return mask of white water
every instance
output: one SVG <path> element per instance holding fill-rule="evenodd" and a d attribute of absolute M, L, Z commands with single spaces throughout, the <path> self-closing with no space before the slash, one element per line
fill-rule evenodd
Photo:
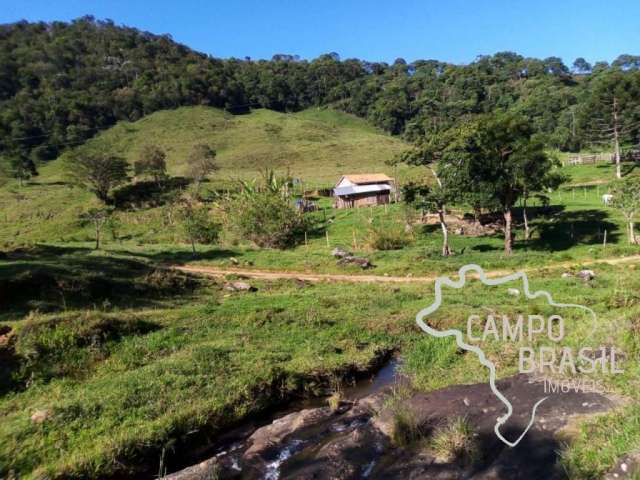
<path fill-rule="evenodd" d="M 280 476 L 280 468 L 282 464 L 297 452 L 304 443 L 302 440 L 293 439 L 287 443 L 287 444 L 279 453 L 276 459 L 266 465 L 264 480 L 278 480 Z"/>

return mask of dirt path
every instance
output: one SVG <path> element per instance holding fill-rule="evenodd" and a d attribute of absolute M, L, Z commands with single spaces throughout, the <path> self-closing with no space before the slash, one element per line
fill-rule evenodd
<path fill-rule="evenodd" d="M 431 283 L 440 275 L 418 276 L 396 276 L 361 274 L 332 274 L 286 271 L 275 271 L 217 267 L 213 266 L 191 266 L 173 265 L 172 268 L 185 272 L 215 277 L 223 277 L 227 275 L 237 275 L 251 278 L 271 280 L 286 279 L 295 279 L 313 282 L 329 281 L 334 282 L 370 283 Z M 640 254 L 626 257 L 613 257 L 594 260 L 574 261 L 569 261 L 554 263 L 538 267 L 530 267 L 519 270 L 529 272 L 544 269 L 569 268 L 577 266 L 601 264 L 607 264 L 614 265 L 628 263 L 640 263 Z M 502 270 L 494 270 L 486 272 L 487 276 L 494 277 L 514 273 L 503 268 Z"/>

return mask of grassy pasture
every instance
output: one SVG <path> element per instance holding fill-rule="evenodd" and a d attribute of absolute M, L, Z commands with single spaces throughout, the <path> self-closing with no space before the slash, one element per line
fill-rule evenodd
<path fill-rule="evenodd" d="M 594 259 L 639 254 L 638 246 L 627 246 L 622 218 L 616 210 L 603 205 L 601 197 L 614 175 L 612 165 L 587 165 L 564 168 L 572 177 L 570 184 L 551 194 L 551 209 L 529 204 L 534 237 L 525 243 L 519 227 L 513 256 L 504 258 L 501 234 L 479 237 L 452 235 L 453 257 L 440 257 L 441 234 L 437 225 L 414 226 L 409 245 L 397 250 L 377 251 L 371 245 L 373 227 L 391 225 L 401 230 L 418 215 L 401 205 L 355 210 L 332 210 L 330 199 L 320 198 L 321 211 L 308 214 L 315 224 L 304 243 L 285 251 L 256 248 L 228 237 L 216 246 L 199 245 L 195 260 L 165 206 L 118 211 L 118 232 L 105 232 L 104 250 L 92 251 L 92 227 L 78 223 L 79 212 L 96 203 L 90 194 L 66 185 L 57 160 L 41 168 L 41 175 L 20 189 L 13 183 L 0 189 L 0 244 L 5 244 L 0 262 L 0 334 L 12 327 L 9 346 L 0 343 L 0 477 L 16 475 L 26 478 L 112 475 L 143 465 L 155 468 L 164 447 L 169 468 L 175 466 L 182 445 L 207 443 L 230 425 L 290 399 L 326 393 L 328 385 L 368 366 L 383 350 L 402 349 L 405 370 L 417 388 L 432 389 L 455 383 L 487 380 L 475 357 L 458 352 L 452 341 L 427 337 L 415 327 L 414 314 L 433 300 L 433 284 L 303 284 L 291 281 L 250 281 L 259 291 L 251 293 L 228 292 L 221 281 L 197 280 L 157 268 L 164 263 L 191 263 L 259 269 L 361 274 L 357 267 L 339 267 L 329 251 L 339 245 L 373 260 L 376 275 L 417 275 L 454 274 L 463 264 L 476 263 L 487 269 L 529 270 L 533 288 L 550 290 L 561 301 L 588 305 L 598 313 L 601 328 L 595 333 L 575 319 L 571 343 L 577 345 L 586 337 L 622 348 L 626 355 L 625 374 L 608 380 L 608 387 L 632 400 L 626 408 L 588 423 L 578 432 L 575 443 L 562 454 L 571 478 L 597 478 L 622 455 L 640 448 L 640 414 L 638 410 L 640 283 L 635 265 L 595 265 L 597 277 L 590 283 L 560 275 L 569 268 L 553 264 L 575 261 L 574 270 Z M 231 179 L 252 178 L 266 165 L 302 178 L 309 185 L 329 185 L 343 172 L 390 171 L 384 162 L 406 146 L 400 141 L 382 134 L 353 117 L 322 109 L 286 115 L 261 110 L 236 118 L 203 106 L 153 114 L 136 123 L 123 123 L 96 137 L 89 146 L 113 150 L 133 162 L 141 146 L 150 141 L 166 148 L 171 172 L 180 176 L 189 147 L 204 138 L 218 151 L 221 169 L 207 187 L 214 188 Z M 480 309 L 488 298 L 505 311 L 515 312 L 520 303 L 501 290 L 489 297 L 479 284 L 450 294 L 436 321 L 462 326 L 470 310 Z M 491 342 L 484 348 L 500 366 L 500 377 L 514 373 L 513 347 Z M 416 169 L 398 172 L 402 180 L 422 173 Z M 30 419 L 37 411 L 46 417 L 42 424 Z"/>
<path fill-rule="evenodd" d="M 485 381 L 485 373 L 473 355 L 459 353 L 451 340 L 440 340 L 425 336 L 415 327 L 414 314 L 433 300 L 432 284 L 379 285 L 363 284 L 344 285 L 328 283 L 302 285 L 292 281 L 250 282 L 260 289 L 254 293 L 229 293 L 217 282 L 207 281 L 190 290 L 190 294 L 156 299 L 147 294 L 119 302 L 115 297 L 92 306 L 80 302 L 66 308 L 53 304 L 46 313 L 33 311 L 26 316 L 18 312 L 5 316 L 3 324 L 15 328 L 14 379 L 19 383 L 1 396 L 0 471 L 5 475 L 12 471 L 26 477 L 108 474 L 116 469 L 145 462 L 155 465 L 163 447 L 167 447 L 169 467 L 177 461 L 170 452 L 190 439 L 216 438 L 214 433 L 238 420 L 253 415 L 287 398 L 325 392 L 331 378 L 341 378 L 354 369 L 364 369 L 381 350 L 402 348 L 405 372 L 413 378 L 416 387 L 430 389 L 455 383 Z M 576 338 L 605 339 L 623 348 L 627 356 L 625 374 L 609 383 L 614 390 L 635 399 L 638 391 L 638 353 L 639 278 L 634 268 L 601 265 L 594 284 L 560 277 L 561 269 L 541 270 L 530 275 L 533 289 L 546 288 L 563 301 L 585 304 L 597 311 L 603 328 L 594 338 L 587 327 L 575 330 Z M 16 279 L 15 272 L 32 264 L 57 276 L 73 263 L 76 277 L 93 276 L 92 263 L 109 265 L 122 281 L 146 281 L 152 263 L 139 265 L 119 255 L 70 247 L 53 252 L 44 250 L 0 262 L 0 278 Z M 605 455 L 594 455 L 593 437 L 581 437 L 566 457 L 581 474 L 571 478 L 588 478 L 640 443 L 640 429 L 627 422 L 632 417 L 610 414 L 608 430 L 588 425 L 604 446 Z M 468 313 L 482 308 L 487 300 L 508 312 L 518 308 L 518 302 L 506 294 L 506 286 L 487 296 L 480 285 L 473 284 L 468 291 L 446 292 L 446 302 L 435 321 L 462 326 Z M 483 346 L 498 363 L 500 377 L 513 373 L 513 347 L 495 342 Z M 46 411 L 47 419 L 40 424 L 29 419 L 36 411 Z M 633 329 L 615 328 L 620 317 L 630 321 Z M 627 415 L 635 415 L 632 405 Z"/>

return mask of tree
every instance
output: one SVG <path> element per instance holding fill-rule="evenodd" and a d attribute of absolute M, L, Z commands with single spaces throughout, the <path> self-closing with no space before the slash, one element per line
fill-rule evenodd
<path fill-rule="evenodd" d="M 636 177 L 626 177 L 625 179 L 617 181 L 614 185 L 611 192 L 612 196 L 612 203 L 614 207 L 619 209 L 623 215 L 627 223 L 628 240 L 629 244 L 634 244 L 638 243 L 634 230 L 635 216 L 640 208 L 640 178 Z"/>
<path fill-rule="evenodd" d="M 101 233 L 103 228 L 108 222 L 114 210 L 110 208 L 92 208 L 81 214 L 80 219 L 82 223 L 90 223 L 93 225 L 95 232 L 95 250 L 99 249 L 101 244 Z"/>
<path fill-rule="evenodd" d="M 154 179 L 155 182 L 159 184 L 167 175 L 166 168 L 166 154 L 162 149 L 154 145 L 145 145 L 142 150 L 138 159 L 134 163 L 134 172 L 136 176 L 140 176 L 147 175 Z"/>
<path fill-rule="evenodd" d="M 25 153 L 18 153 L 11 157 L 11 169 L 14 177 L 19 180 L 19 185 L 22 187 L 26 181 L 33 177 L 39 175 L 35 164 Z"/>
<path fill-rule="evenodd" d="M 214 243 L 218 240 L 221 228 L 219 223 L 215 222 L 210 216 L 209 209 L 204 205 L 198 203 L 192 199 L 184 199 L 180 211 L 180 217 L 184 233 L 192 248 L 192 252 L 195 257 L 196 251 L 196 243 L 205 243 L 207 244 Z"/>
<path fill-rule="evenodd" d="M 94 193 L 98 199 L 104 203 L 108 203 L 110 191 L 127 180 L 129 167 L 127 161 L 120 157 L 104 153 L 92 152 L 88 152 L 75 155 L 71 155 L 67 158 L 65 168 L 72 181 Z"/>
<path fill-rule="evenodd" d="M 616 70 L 599 75 L 592 83 L 590 93 L 581 108 L 581 123 L 590 143 L 597 144 L 603 144 L 612 148 L 616 166 L 616 179 L 622 178 L 621 159 L 621 150 L 624 143 L 633 144 L 637 143 L 640 126 L 640 91 L 638 71 L 626 72 Z"/>
<path fill-rule="evenodd" d="M 530 240 L 531 232 L 529 221 L 527 207 L 527 201 L 533 196 L 548 202 L 548 198 L 543 194 L 547 192 L 555 190 L 563 183 L 567 181 L 567 176 L 554 168 L 562 164 L 555 158 L 549 157 L 548 159 L 552 164 L 551 168 L 546 171 L 542 171 L 539 176 L 532 177 L 527 169 L 531 168 L 528 162 L 524 162 L 519 166 L 524 169 L 519 173 L 520 178 L 525 179 L 522 183 L 522 208 L 524 227 L 524 240 Z"/>
<path fill-rule="evenodd" d="M 591 64 L 586 61 L 583 57 L 578 57 L 573 63 L 573 70 L 575 73 L 582 74 L 586 74 L 591 73 L 592 69 L 592 68 Z"/>
<path fill-rule="evenodd" d="M 216 151 L 207 145 L 205 144 L 196 144 L 192 149 L 187 158 L 187 174 L 193 181 L 196 188 L 196 192 L 199 190 L 200 184 L 205 177 L 218 169 L 216 162 L 215 164 Z"/>
<path fill-rule="evenodd" d="M 548 175 L 553 167 L 553 161 L 545 152 L 543 143 L 534 135 L 530 123 L 526 117 L 509 112 L 498 112 L 482 116 L 478 119 L 454 129 L 453 134 L 448 136 L 451 140 L 443 151 L 440 162 L 457 173 L 460 178 L 457 183 L 464 191 L 473 192 L 482 196 L 489 202 L 500 206 L 504 219 L 504 254 L 511 255 L 513 247 L 513 225 L 512 210 L 517 201 L 528 191 L 536 191 L 538 179 Z"/>
<path fill-rule="evenodd" d="M 437 213 L 443 236 L 442 251 L 442 256 L 448 256 L 452 254 L 449 244 L 449 237 L 448 226 L 446 222 L 445 211 L 446 206 L 451 200 L 452 193 L 441 182 L 434 185 L 424 185 L 408 184 L 403 189 L 403 194 L 405 201 L 418 209 Z"/>
<path fill-rule="evenodd" d="M 447 257 L 452 253 L 449 244 L 449 237 L 448 226 L 446 222 L 446 207 L 448 203 L 460 198 L 461 190 L 456 182 L 457 178 L 454 171 L 446 164 L 441 162 L 445 150 L 450 139 L 447 131 L 438 135 L 429 137 L 412 150 L 404 152 L 400 157 L 400 161 L 412 165 L 424 166 L 429 170 L 433 180 L 432 185 L 426 181 L 421 184 L 408 184 L 403 190 L 405 200 L 417 208 L 437 213 L 443 236 L 442 255 Z"/>

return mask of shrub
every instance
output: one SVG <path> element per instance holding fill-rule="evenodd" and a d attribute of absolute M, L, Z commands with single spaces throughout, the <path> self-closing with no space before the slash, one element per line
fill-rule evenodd
<path fill-rule="evenodd" d="M 370 247 L 376 250 L 394 250 L 401 249 L 409 245 L 413 242 L 413 237 L 411 233 L 406 231 L 404 226 L 400 223 L 385 222 L 377 225 L 373 224 L 370 230 Z"/>
<path fill-rule="evenodd" d="M 196 251 L 195 244 L 200 243 L 209 244 L 217 242 L 222 226 L 211 218 L 209 210 L 206 206 L 197 203 L 190 200 L 186 200 L 181 207 L 180 214 L 182 222 L 182 226 L 185 236 L 192 246 L 192 251 L 195 256 Z"/>
<path fill-rule="evenodd" d="M 254 192 L 249 195 L 245 195 L 230 202 L 227 206 L 227 214 L 234 226 L 242 237 L 254 243 L 260 247 L 275 248 L 283 249 L 294 245 L 304 233 L 306 226 L 305 218 L 294 207 L 288 198 L 276 192 L 267 190 L 260 192 Z"/>

